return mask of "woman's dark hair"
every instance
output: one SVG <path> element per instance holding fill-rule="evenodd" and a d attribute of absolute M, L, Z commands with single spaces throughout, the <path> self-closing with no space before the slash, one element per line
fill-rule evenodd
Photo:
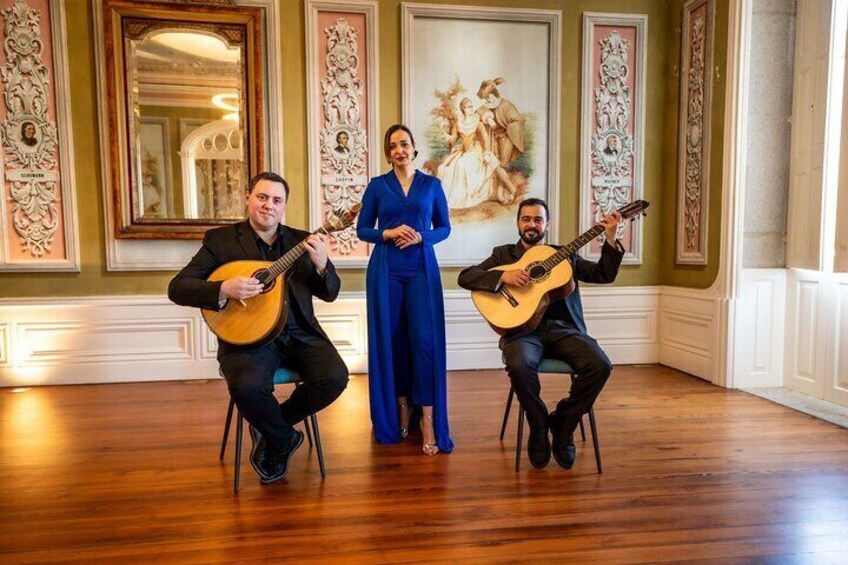
<path fill-rule="evenodd" d="M 400 124 L 394 124 L 387 129 L 384 138 L 384 153 L 388 161 L 390 161 L 390 139 L 393 134 L 398 131 L 403 131 L 407 133 L 414 148 L 415 148 L 415 142 L 414 137 L 410 129 L 406 125 Z M 418 155 L 417 150 L 414 150 L 413 159 Z"/>
<path fill-rule="evenodd" d="M 542 206 L 545 211 L 546 222 L 550 220 L 550 215 L 547 203 L 542 199 L 533 197 L 521 201 L 518 207 L 517 220 L 519 220 L 521 216 L 521 211 L 523 207 L 528 206 L 535 206 L 537 205 Z"/>
<path fill-rule="evenodd" d="M 288 200 L 290 191 L 289 186 L 285 180 L 278 174 L 266 171 L 264 172 L 260 172 L 250 179 L 247 194 L 251 194 L 256 185 L 259 181 L 264 180 L 282 184 L 284 188 L 286 196 L 286 201 Z"/>

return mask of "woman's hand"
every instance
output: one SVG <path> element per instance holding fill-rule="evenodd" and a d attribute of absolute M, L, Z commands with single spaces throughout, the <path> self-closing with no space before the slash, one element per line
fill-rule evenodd
<path fill-rule="evenodd" d="M 383 230 L 383 237 L 385 241 L 392 240 L 397 244 L 399 239 L 405 240 L 412 239 L 418 232 L 412 228 L 404 224 L 395 228 Z"/>
<path fill-rule="evenodd" d="M 404 237 L 399 237 L 394 240 L 397 247 L 401 249 L 404 249 L 408 247 L 422 243 L 423 239 L 420 233 L 413 230 L 414 234 L 412 237 L 402 236 Z"/>

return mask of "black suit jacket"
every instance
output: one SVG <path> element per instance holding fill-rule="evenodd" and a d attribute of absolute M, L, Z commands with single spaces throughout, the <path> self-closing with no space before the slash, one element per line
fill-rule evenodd
<path fill-rule="evenodd" d="M 617 241 L 614 247 L 605 242 L 598 262 L 588 260 L 575 253 L 569 257 L 571 263 L 575 285 L 574 291 L 566 297 L 550 304 L 546 313 L 546 317 L 569 322 L 564 313 L 557 315 L 561 310 L 558 303 L 562 303 L 579 331 L 584 334 L 588 332 L 584 320 L 578 281 L 593 283 L 610 283 L 615 280 L 625 251 Z M 514 244 L 505 245 L 494 248 L 491 256 L 478 265 L 466 268 L 459 275 L 458 282 L 460 286 L 468 290 L 479 290 L 495 292 L 499 289 L 502 271 L 488 271 L 494 267 L 514 263 L 522 257 L 526 250 L 520 241 Z M 561 246 L 551 246 L 558 250 Z"/>
<path fill-rule="evenodd" d="M 236 224 L 211 230 L 206 233 L 200 249 L 191 260 L 171 281 L 168 288 L 168 296 L 176 304 L 212 310 L 219 310 L 219 292 L 223 281 L 210 282 L 205 279 L 218 267 L 228 262 L 240 260 L 264 260 L 257 246 L 254 233 L 247 220 Z M 325 276 L 321 276 L 305 252 L 292 266 L 289 281 L 289 297 L 294 300 L 315 333 L 330 342 L 315 317 L 312 305 L 312 295 L 328 302 L 334 301 L 340 292 L 340 281 L 333 264 L 328 260 Z M 308 236 L 309 232 L 281 225 L 282 247 L 283 254 L 287 252 Z M 219 339 L 219 357 L 236 346 Z"/>

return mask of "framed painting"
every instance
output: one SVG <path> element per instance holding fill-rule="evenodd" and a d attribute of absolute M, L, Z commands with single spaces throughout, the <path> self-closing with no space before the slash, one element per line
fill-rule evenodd
<path fill-rule="evenodd" d="M 584 13 L 583 41 L 580 192 L 580 232 L 588 230 L 604 216 L 643 196 L 644 128 L 648 15 L 628 14 Z M 623 222 L 618 235 L 625 249 L 624 264 L 641 264 L 642 222 Z M 598 259 L 603 241 L 603 235 L 590 243 L 580 252 L 585 258 Z"/>
<path fill-rule="evenodd" d="M 556 234 L 559 175 L 559 139 L 561 11 L 410 4 L 402 4 L 403 100 L 403 120 L 414 133 L 418 152 L 417 168 L 441 179 L 450 210 L 452 234 L 448 241 L 435 247 L 441 265 L 466 266 L 487 258 L 495 246 L 517 240 L 516 220 L 517 204 L 525 198 L 538 197 L 547 200 L 551 213 L 549 233 Z"/>

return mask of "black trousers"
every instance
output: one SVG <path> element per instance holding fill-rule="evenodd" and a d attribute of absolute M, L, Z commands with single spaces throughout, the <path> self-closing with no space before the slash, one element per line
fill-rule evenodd
<path fill-rule="evenodd" d="M 310 415 L 330 405 L 346 388 L 348 381 L 348 370 L 334 346 L 324 339 L 300 328 L 288 329 L 273 342 L 265 346 L 246 348 L 230 351 L 218 358 L 231 395 L 244 416 L 267 440 L 272 447 L 288 445 L 293 432 L 292 426 Z M 287 400 L 279 404 L 273 394 L 274 389 L 273 378 L 275 372 L 280 366 L 295 370 L 303 379 L 303 383 L 294 390 Z"/>
<path fill-rule="evenodd" d="M 540 395 L 541 387 L 538 375 L 539 366 L 543 358 L 553 358 L 567 362 L 575 371 L 577 375 L 571 387 L 569 396 L 559 401 L 557 410 L 566 426 L 573 431 L 582 416 L 591 408 L 611 373 L 612 365 L 607 356 L 594 339 L 571 326 L 555 320 L 543 320 L 535 330 L 503 338 L 501 342 L 506 368 L 514 390 L 526 413 L 531 429 L 538 429 L 545 425 L 547 417 L 547 409 Z"/>

